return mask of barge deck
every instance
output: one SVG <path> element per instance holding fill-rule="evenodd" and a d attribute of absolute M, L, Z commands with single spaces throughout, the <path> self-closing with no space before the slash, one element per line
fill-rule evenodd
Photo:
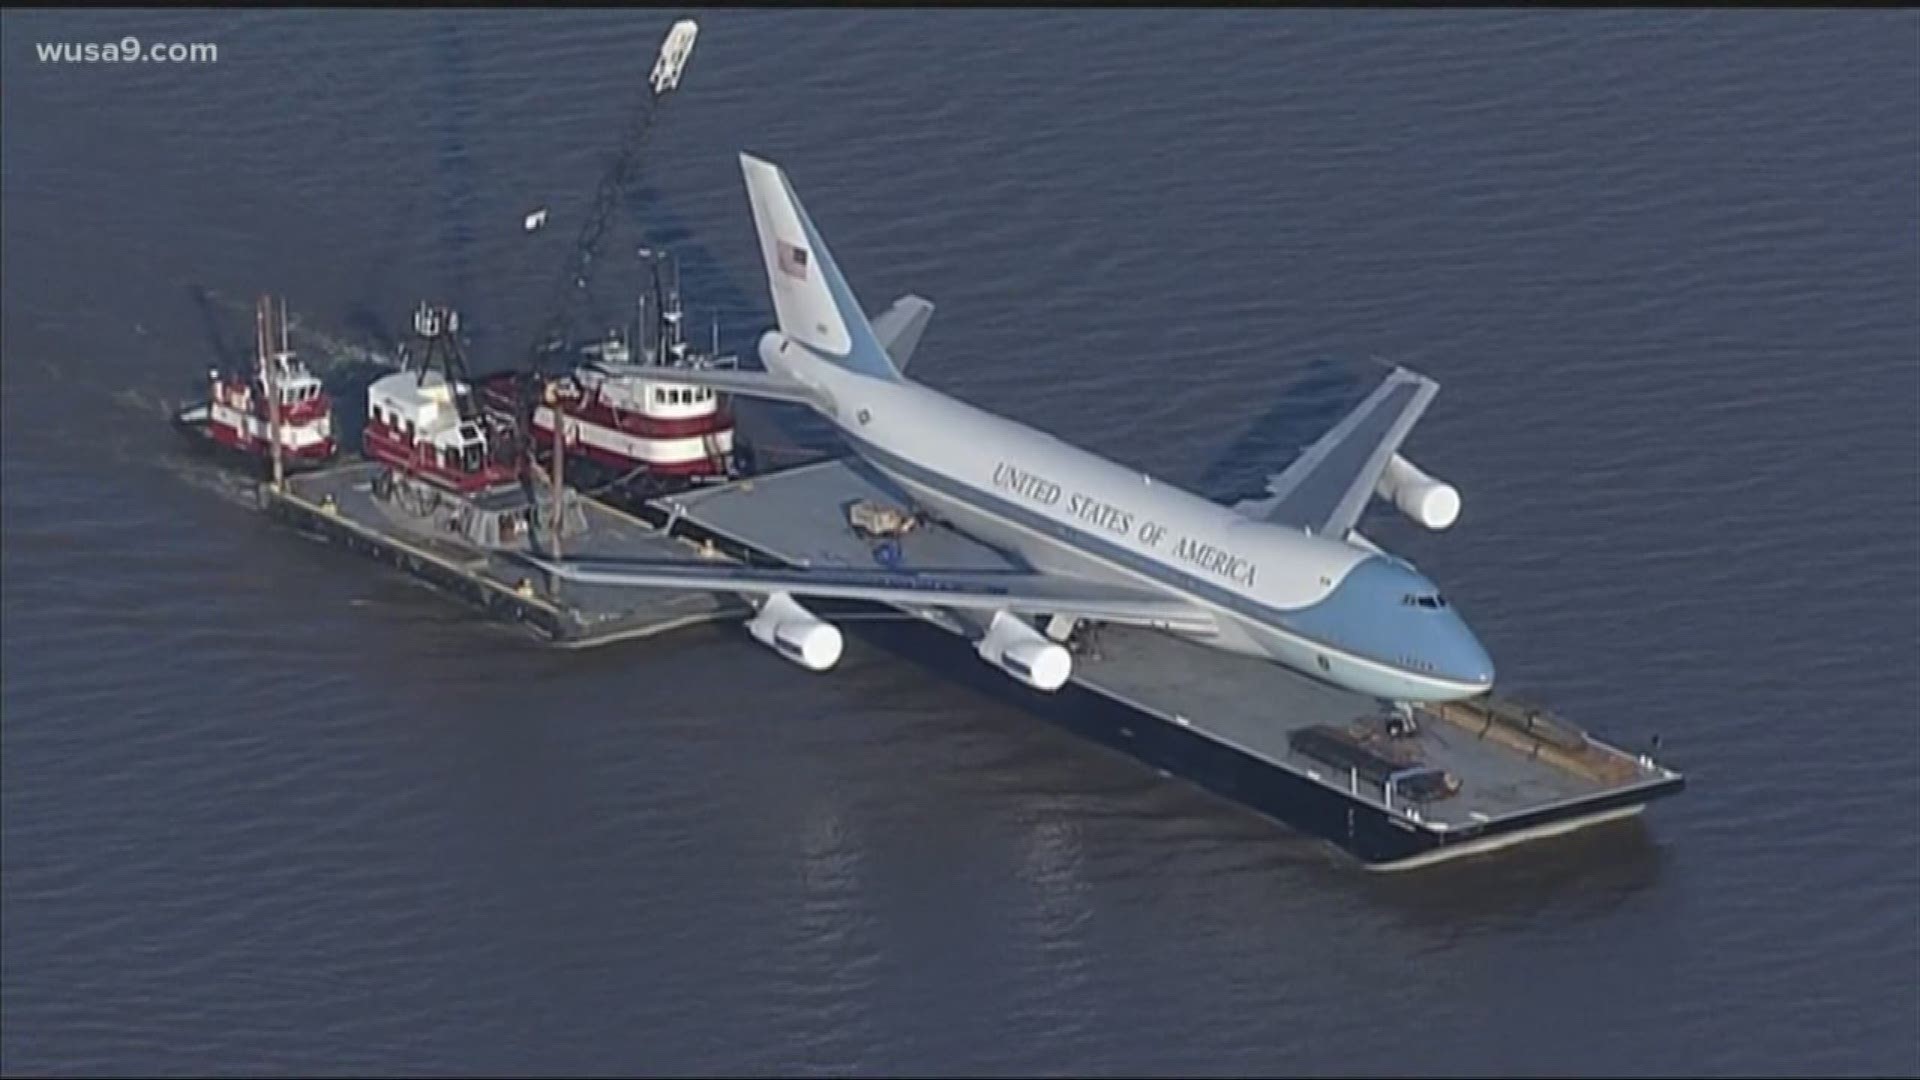
<path fill-rule="evenodd" d="M 751 615 L 751 607 L 734 597 L 689 590 L 627 590 L 574 583 L 553 583 L 500 552 L 484 550 L 374 497 L 373 482 L 385 467 L 369 461 L 356 462 L 288 477 L 277 492 L 270 483 L 261 485 L 267 513 L 304 531 L 368 555 L 480 607 L 490 615 L 519 624 L 539 638 L 564 647 L 584 648 L 651 636 L 694 625 Z M 585 516 L 585 530 L 564 538 L 568 554 L 610 558 L 699 558 L 710 549 L 670 538 L 648 522 L 593 500 L 581 498 L 576 502 Z"/>

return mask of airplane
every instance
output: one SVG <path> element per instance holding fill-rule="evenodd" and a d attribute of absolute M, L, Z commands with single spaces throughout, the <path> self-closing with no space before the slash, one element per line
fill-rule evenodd
<path fill-rule="evenodd" d="M 1286 667 L 1307 677 L 1397 705 L 1458 700 L 1491 690 L 1494 664 L 1458 612 L 1414 565 L 1377 547 L 1354 528 L 1371 497 L 1380 497 L 1429 529 L 1447 529 L 1460 512 L 1459 493 L 1402 458 L 1397 450 L 1437 392 L 1437 383 L 1402 366 L 1267 484 L 1266 494 L 1228 507 L 908 379 L 904 372 L 931 316 L 933 304 L 909 294 L 870 322 L 780 166 L 745 153 L 739 155 L 778 324 L 757 341 L 764 371 L 712 369 L 676 372 L 675 378 L 721 392 L 805 404 L 834 424 L 851 448 L 850 460 L 926 515 L 1005 554 L 1004 570 L 843 567 L 748 568 L 685 561 L 521 558 L 563 579 L 598 585 L 694 589 L 749 596 L 757 611 L 746 624 L 753 637 L 809 670 L 831 669 L 843 651 L 839 630 L 804 607 L 796 597 L 871 601 L 915 612 L 940 612 L 968 628 L 979 656 L 1031 687 L 1055 692 L 1071 677 L 1072 653 L 1064 644 L 1081 623 L 1143 626 Z"/>

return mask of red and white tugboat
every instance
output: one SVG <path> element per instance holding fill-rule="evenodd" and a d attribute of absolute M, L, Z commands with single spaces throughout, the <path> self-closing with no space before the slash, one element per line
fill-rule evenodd
<path fill-rule="evenodd" d="M 320 380 L 300 361 L 290 346 L 283 303 L 277 314 L 271 299 L 262 295 L 256 305 L 256 359 L 249 371 L 208 371 L 209 398 L 178 411 L 174 422 L 182 431 L 265 469 L 273 462 L 276 426 L 281 467 L 288 472 L 325 464 L 336 456 L 331 400 Z"/>
<path fill-rule="evenodd" d="M 395 476 L 410 478 L 465 496 L 517 484 L 520 471 L 517 444 L 509 425 L 482 411 L 474 400 L 457 340 L 458 314 L 450 308 L 421 304 L 415 312 L 413 329 L 425 343 L 417 360 L 403 353 L 402 370 L 373 382 L 368 391 L 368 415 L 363 434 L 363 450 L 370 459 L 386 464 Z"/>
<path fill-rule="evenodd" d="M 583 360 L 569 372 L 548 379 L 530 418 L 532 445 L 541 453 L 553 446 L 556 415 L 564 426 L 570 466 L 581 465 L 581 479 L 607 481 L 622 487 L 652 490 L 729 479 L 735 471 L 735 421 L 730 409 L 711 389 L 673 382 L 674 369 L 730 366 L 734 358 L 694 352 L 686 343 L 677 278 L 670 257 L 641 249 L 654 271 L 652 292 L 641 296 L 636 324 L 641 352 L 635 356 L 628 332 L 616 327 L 600 342 L 582 350 Z M 491 378 L 485 387 L 489 409 L 509 413 L 520 398 L 522 376 L 509 372 Z"/>

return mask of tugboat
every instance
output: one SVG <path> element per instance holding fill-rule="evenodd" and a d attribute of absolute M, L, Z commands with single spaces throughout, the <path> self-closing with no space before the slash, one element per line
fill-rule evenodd
<path fill-rule="evenodd" d="M 387 465 L 394 476 L 417 480 L 460 495 L 472 495 L 518 484 L 520 472 L 517 444 L 510 424 L 482 410 L 474 399 L 465 362 L 458 345 L 459 316 L 455 310 L 422 302 L 414 313 L 413 331 L 424 343 L 417 360 L 403 347 L 402 370 L 373 382 L 368 390 L 368 415 L 363 434 L 363 451 L 369 458 Z"/>
<path fill-rule="evenodd" d="M 276 440 L 282 471 L 310 469 L 332 461 L 338 450 L 333 436 L 332 403 L 321 382 L 297 357 L 290 345 L 283 300 L 277 318 L 272 299 L 262 295 L 256 305 L 256 359 L 250 371 L 223 371 L 217 367 L 208 371 L 208 397 L 176 412 L 175 426 L 189 436 L 263 471 L 273 464 Z M 277 336 L 280 348 L 272 349 Z"/>
<path fill-rule="evenodd" d="M 670 256 L 643 248 L 639 253 L 652 269 L 652 287 L 639 297 L 633 335 L 624 328 L 612 328 L 601 341 L 581 349 L 582 360 L 568 372 L 545 379 L 542 393 L 524 398 L 522 380 L 535 377 L 509 371 L 488 379 L 484 391 L 489 411 L 510 416 L 517 401 L 541 400 L 530 416 L 531 441 L 538 454 L 553 446 L 556 415 L 564 427 L 569 465 L 588 486 L 620 487 L 630 494 L 651 493 L 732 478 L 736 471 L 734 416 L 712 389 L 676 383 L 670 378 L 675 368 L 731 367 L 737 358 L 718 355 L 717 334 L 713 352 L 699 353 L 688 347 L 676 270 Z M 639 339 L 639 357 L 629 342 Z"/>

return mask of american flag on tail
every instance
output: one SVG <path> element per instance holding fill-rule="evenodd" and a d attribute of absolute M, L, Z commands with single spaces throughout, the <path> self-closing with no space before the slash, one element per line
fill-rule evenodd
<path fill-rule="evenodd" d="M 809 255 L 807 250 L 784 241 L 776 241 L 778 267 L 786 274 L 800 280 L 806 280 Z"/>

